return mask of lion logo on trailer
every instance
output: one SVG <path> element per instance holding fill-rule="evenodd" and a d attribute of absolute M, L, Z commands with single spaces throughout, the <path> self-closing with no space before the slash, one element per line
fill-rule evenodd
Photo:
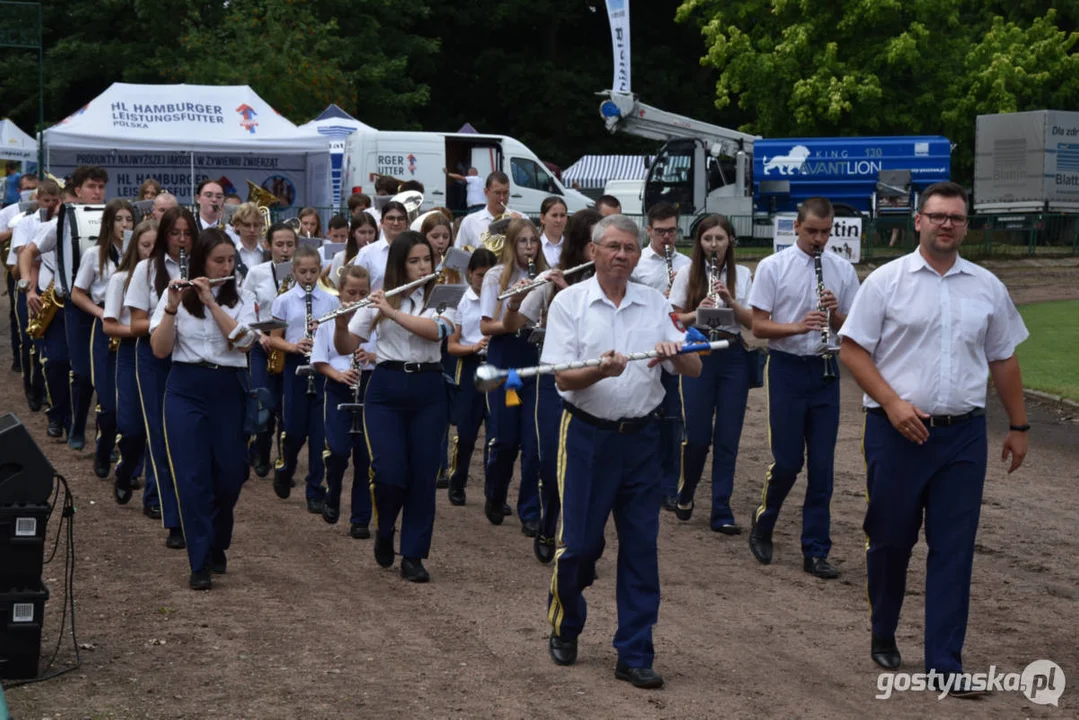
<path fill-rule="evenodd" d="M 799 145 L 793 147 L 787 155 L 774 156 L 767 161 L 764 166 L 764 174 L 767 175 L 773 170 L 778 170 L 780 175 L 792 175 L 799 172 L 812 152 L 805 146 Z"/>

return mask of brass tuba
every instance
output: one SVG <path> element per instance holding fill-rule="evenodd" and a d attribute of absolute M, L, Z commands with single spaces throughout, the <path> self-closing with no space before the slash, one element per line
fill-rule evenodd
<path fill-rule="evenodd" d="M 264 223 L 265 232 L 268 232 L 272 222 L 271 208 L 282 203 L 277 196 L 249 180 L 250 179 L 246 180 L 249 190 L 247 201 L 255 203 L 258 207 Z"/>
<path fill-rule="evenodd" d="M 487 228 L 480 236 L 480 241 L 481 245 L 492 251 L 500 259 L 503 248 L 506 238 L 506 234 L 510 221 L 518 216 L 514 214 L 504 213 L 491 221 Z"/>
<path fill-rule="evenodd" d="M 55 279 L 53 279 L 42 295 L 42 310 L 29 319 L 26 330 L 28 336 L 35 339 L 39 339 L 43 337 L 59 308 L 64 306 L 57 294 L 55 286 Z"/>
<path fill-rule="evenodd" d="M 271 349 L 268 355 L 267 362 L 267 372 L 271 375 L 278 375 L 283 372 L 285 363 L 285 357 L 284 353 L 276 349 Z M 291 274 L 282 281 L 278 291 L 278 296 L 282 295 L 288 291 L 292 286 L 293 278 Z"/>

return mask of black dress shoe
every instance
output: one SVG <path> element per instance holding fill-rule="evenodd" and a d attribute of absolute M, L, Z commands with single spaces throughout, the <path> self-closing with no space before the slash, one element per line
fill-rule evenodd
<path fill-rule="evenodd" d="M 153 505 L 155 506 L 144 506 L 143 510 L 143 514 L 149 518 L 155 520 L 160 520 L 162 516 L 161 511 L 159 506 Z"/>
<path fill-rule="evenodd" d="M 511 516 L 514 512 L 508 503 L 503 503 L 502 512 L 503 516 Z"/>
<path fill-rule="evenodd" d="M 169 531 L 165 544 L 168 549 L 181 550 L 186 548 L 186 542 L 181 528 L 172 528 Z"/>
<path fill-rule="evenodd" d="M 94 472 L 97 477 L 104 479 L 109 476 L 110 466 L 108 463 L 102 463 L 95 459 L 94 466 Z"/>
<path fill-rule="evenodd" d="M 116 464 L 119 460 L 119 451 L 115 449 L 111 451 L 109 459 L 110 464 Z"/>
<path fill-rule="evenodd" d="M 377 563 L 380 567 L 387 568 L 393 565 L 395 555 L 392 537 L 385 539 L 376 535 L 374 546 L 374 555 Z"/>
<path fill-rule="evenodd" d="M 959 673 L 943 673 L 938 671 L 930 676 L 930 690 L 939 693 L 945 693 L 949 696 L 961 699 L 972 699 L 991 694 L 991 690 L 986 687 L 984 683 L 976 690 L 970 676 Z"/>
<path fill-rule="evenodd" d="M 533 547 L 535 556 L 540 563 L 545 564 L 549 564 L 554 558 L 556 548 L 556 544 L 554 538 L 547 538 L 537 533 L 534 539 Z"/>
<path fill-rule="evenodd" d="M 275 474 L 273 482 L 273 488 L 276 495 L 281 499 L 288 499 L 290 495 L 292 486 L 290 480 L 280 475 Z"/>
<path fill-rule="evenodd" d="M 464 506 L 466 503 L 466 494 L 464 488 L 458 488 L 450 487 L 448 491 L 448 498 L 451 505 L 458 506 Z"/>
<path fill-rule="evenodd" d="M 212 578 L 209 570 L 205 569 L 190 573 L 189 587 L 194 590 L 208 590 L 212 589 Z"/>
<path fill-rule="evenodd" d="M 677 496 L 672 496 L 668 497 L 664 497 L 662 508 L 667 511 L 674 512 L 677 508 L 678 504 L 677 500 Z"/>
<path fill-rule="evenodd" d="M 573 665 L 576 661 L 577 657 L 577 639 L 564 639 L 552 634 L 549 638 L 549 653 L 553 661 L 557 664 L 563 666 Z"/>
<path fill-rule="evenodd" d="M 211 550 L 211 555 L 209 565 L 209 569 L 212 574 L 227 574 L 227 556 L 225 551 Z"/>
<path fill-rule="evenodd" d="M 139 476 L 133 476 L 130 481 L 130 486 L 132 490 L 138 490 L 142 488 L 143 484 Z"/>
<path fill-rule="evenodd" d="M 682 521 L 688 521 L 691 519 L 694 508 L 694 502 L 691 501 L 688 507 L 683 507 L 676 502 L 674 512 L 677 518 Z"/>
<path fill-rule="evenodd" d="M 637 688 L 652 689 L 663 687 L 664 682 L 663 678 L 651 668 L 634 668 L 626 666 L 623 662 L 616 663 L 616 670 L 615 675 L 617 679 L 627 681 Z"/>
<path fill-rule="evenodd" d="M 441 473 L 436 479 L 436 489 L 445 489 L 449 487 L 449 477 L 445 473 Z"/>
<path fill-rule="evenodd" d="M 11 372 L 21 374 L 21 361 L 16 357 L 13 361 L 11 367 Z"/>
<path fill-rule="evenodd" d="M 255 463 L 253 468 L 255 473 L 257 477 L 261 478 L 265 478 L 269 473 L 270 467 L 268 462 L 260 462 Z"/>
<path fill-rule="evenodd" d="M 871 656 L 874 662 L 883 668 L 890 670 L 898 669 L 901 664 L 901 656 L 896 644 L 894 636 L 885 638 L 873 635 L 871 641 Z"/>
<path fill-rule="evenodd" d="M 502 525 L 505 515 L 495 502 L 488 500 L 485 502 L 484 511 L 485 515 L 491 524 L 496 525 Z"/>
<path fill-rule="evenodd" d="M 767 565 L 772 562 L 773 552 L 772 537 L 770 533 L 767 534 L 756 531 L 755 522 L 749 534 L 749 544 L 751 551 L 756 559 L 762 564 Z"/>
<path fill-rule="evenodd" d="M 732 536 L 741 534 L 742 528 L 736 524 L 732 523 L 727 523 L 713 528 L 714 531 L 725 535 Z"/>
<path fill-rule="evenodd" d="M 339 519 L 339 508 L 331 505 L 328 502 L 323 504 L 321 511 L 322 517 L 327 524 L 336 524 Z"/>
<path fill-rule="evenodd" d="M 309 498 L 307 501 L 307 508 L 309 513 L 314 514 L 322 514 L 325 503 L 324 499 L 316 498 Z"/>
<path fill-rule="evenodd" d="M 63 436 L 64 430 L 62 423 L 58 420 L 50 420 L 47 429 L 47 435 L 52 438 L 59 438 Z"/>
<path fill-rule="evenodd" d="M 430 580 L 430 576 L 419 558 L 403 558 L 401 564 L 401 574 L 402 578 L 410 582 L 419 583 L 425 583 Z"/>
<path fill-rule="evenodd" d="M 838 578 L 839 572 L 836 568 L 829 564 L 826 558 L 812 558 L 806 557 L 804 561 L 803 567 L 806 572 L 822 579 L 833 579 Z"/>
<path fill-rule="evenodd" d="M 354 539 L 369 539 L 371 536 L 370 531 L 367 526 L 356 523 L 351 523 L 349 535 Z"/>
<path fill-rule="evenodd" d="M 37 412 L 41 410 L 43 404 L 41 398 L 32 397 L 28 397 L 27 400 L 29 409 L 33 412 Z"/>
<path fill-rule="evenodd" d="M 537 537 L 539 528 L 539 523 L 535 520 L 524 520 L 521 525 L 521 533 L 527 537 Z"/>
<path fill-rule="evenodd" d="M 132 489 L 129 487 L 123 487 L 119 481 L 115 481 L 114 484 L 114 498 L 118 504 L 125 505 L 132 499 Z"/>

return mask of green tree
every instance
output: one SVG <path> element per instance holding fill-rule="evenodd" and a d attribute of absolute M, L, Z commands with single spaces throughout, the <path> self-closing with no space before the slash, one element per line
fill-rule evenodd
<path fill-rule="evenodd" d="M 806 0 L 750 0 L 735 4 L 722 0 L 686 0 L 678 10 L 677 20 L 699 25 L 709 49 L 701 61 L 719 71 L 714 97 L 717 108 L 737 107 L 752 117 L 742 128 L 769 137 L 893 134 L 943 134 L 958 146 L 953 161 L 953 177 L 968 182 L 972 168 L 975 117 L 979 114 L 1054 107 L 1070 109 L 1076 102 L 1076 33 L 1058 28 L 1054 9 L 1030 16 L 1039 3 L 1028 2 L 1008 19 L 993 14 L 991 5 L 973 0 L 838 0 L 827 4 Z"/>

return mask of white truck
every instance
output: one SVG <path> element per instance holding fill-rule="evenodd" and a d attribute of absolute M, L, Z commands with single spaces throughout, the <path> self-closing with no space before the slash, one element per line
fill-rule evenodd
<path fill-rule="evenodd" d="M 528 147 L 513 138 L 504 135 L 395 131 L 355 132 L 346 139 L 343 175 L 343 197 L 358 191 L 374 196 L 374 184 L 377 174 L 391 176 L 403 181 L 415 180 L 425 185 L 423 211 L 443 205 L 461 213 L 465 212 L 465 185 L 447 177 L 442 169 L 461 174 L 469 167 L 475 167 L 481 179 L 498 169 L 510 178 L 510 208 L 533 217 L 538 216 L 543 199 L 553 195 L 563 197 L 569 213 L 594 205 L 593 201 L 581 193 L 563 186 Z"/>

